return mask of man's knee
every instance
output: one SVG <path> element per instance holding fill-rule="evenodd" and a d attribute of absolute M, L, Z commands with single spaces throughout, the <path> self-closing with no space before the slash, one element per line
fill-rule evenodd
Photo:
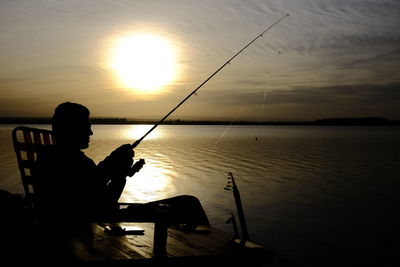
<path fill-rule="evenodd" d="M 192 195 L 182 195 L 178 196 L 178 197 L 180 201 L 184 201 L 188 203 L 192 203 L 193 204 L 198 205 L 200 204 L 200 200 L 196 197 Z"/>
<path fill-rule="evenodd" d="M 187 208 L 202 209 L 202 206 L 200 201 L 197 197 L 190 195 L 181 195 L 174 197 L 172 203 L 170 204 L 174 203 L 178 206 L 182 208 L 186 207 Z"/>

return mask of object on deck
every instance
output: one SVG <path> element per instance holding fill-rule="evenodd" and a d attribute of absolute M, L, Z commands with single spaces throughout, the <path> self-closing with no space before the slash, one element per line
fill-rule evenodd
<path fill-rule="evenodd" d="M 145 230 L 144 229 L 137 226 L 129 226 L 125 227 L 117 226 L 105 226 L 105 232 L 111 235 L 120 235 L 118 236 L 127 235 L 143 235 Z"/>

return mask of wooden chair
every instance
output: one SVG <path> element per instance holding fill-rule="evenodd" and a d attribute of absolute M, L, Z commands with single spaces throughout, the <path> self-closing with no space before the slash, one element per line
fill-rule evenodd
<path fill-rule="evenodd" d="M 38 152 L 45 146 L 53 146 L 56 142 L 52 130 L 34 128 L 23 126 L 17 126 L 12 132 L 12 136 L 14 148 L 16 154 L 18 166 L 20 172 L 22 184 L 24 189 L 25 198 L 29 207 L 34 208 L 35 202 L 34 182 L 31 175 L 34 162 L 36 160 Z"/>
<path fill-rule="evenodd" d="M 32 177 L 32 171 L 33 165 L 35 161 L 40 150 L 41 150 L 46 146 L 51 146 L 56 144 L 56 140 L 54 135 L 51 130 L 35 128 L 23 126 L 17 126 L 12 132 L 12 137 L 17 160 L 25 195 L 25 199 L 29 207 L 34 208 L 35 202 L 34 181 Z M 132 203 L 125 203 L 119 202 L 119 206 L 127 206 Z"/>

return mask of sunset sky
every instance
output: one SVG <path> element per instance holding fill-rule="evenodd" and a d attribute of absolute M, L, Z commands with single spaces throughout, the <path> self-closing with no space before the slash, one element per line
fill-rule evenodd
<path fill-rule="evenodd" d="M 241 54 L 174 113 L 171 119 L 198 119 L 223 120 L 242 119 L 258 121 L 283 120 L 311 120 L 329 117 L 356 117 L 377 116 L 400 120 L 400 1 L 396 0 L 156 0 L 88 0 L 0 0 L 0 117 L 15 116 L 51 116 L 57 104 L 68 101 L 84 104 L 91 110 L 93 117 L 120 117 L 136 119 L 157 119 L 162 117 L 247 43 L 286 13 L 291 14 Z"/>

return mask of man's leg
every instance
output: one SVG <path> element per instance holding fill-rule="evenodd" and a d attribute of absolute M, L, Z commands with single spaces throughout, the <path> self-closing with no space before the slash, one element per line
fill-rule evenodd
<path fill-rule="evenodd" d="M 188 195 L 181 195 L 176 197 L 140 204 L 132 204 L 125 209 L 121 210 L 121 216 L 126 216 L 133 221 L 155 221 L 159 212 L 160 204 L 167 205 L 168 218 L 171 224 L 176 226 L 183 225 L 189 229 L 187 230 L 194 230 L 198 225 L 210 226 L 210 224 L 206 214 L 200 202 L 196 197 Z"/>

